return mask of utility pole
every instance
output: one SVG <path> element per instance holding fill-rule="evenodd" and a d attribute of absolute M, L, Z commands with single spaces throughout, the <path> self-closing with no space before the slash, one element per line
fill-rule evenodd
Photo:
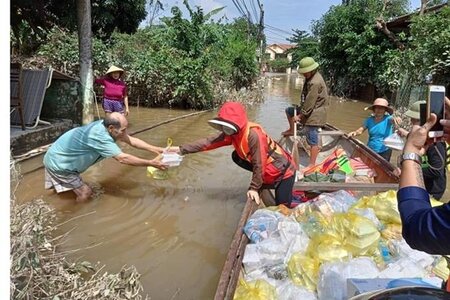
<path fill-rule="evenodd" d="M 77 0 L 77 17 L 78 31 L 79 53 L 80 71 L 81 93 L 81 97 L 83 110 L 82 115 L 82 125 L 87 124 L 93 121 L 93 95 L 92 97 L 93 83 L 92 58 L 92 40 L 91 17 L 91 4 L 90 0 Z"/>
<path fill-rule="evenodd" d="M 258 37 L 260 44 L 260 72 L 263 70 L 265 57 L 265 48 L 264 27 L 264 13 L 263 4 L 259 2 L 261 0 L 257 0 L 258 5 L 260 10 L 260 17 L 259 24 Z"/>

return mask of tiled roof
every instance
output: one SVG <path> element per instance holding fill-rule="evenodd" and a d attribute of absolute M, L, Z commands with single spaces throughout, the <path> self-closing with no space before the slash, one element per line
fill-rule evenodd
<path fill-rule="evenodd" d="M 292 48 L 296 47 L 296 45 L 290 44 L 272 44 L 267 47 L 270 48 L 276 46 L 284 50 L 285 51 L 286 51 Z"/>

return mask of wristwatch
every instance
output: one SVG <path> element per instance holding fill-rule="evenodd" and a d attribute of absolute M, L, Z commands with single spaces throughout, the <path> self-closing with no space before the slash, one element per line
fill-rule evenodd
<path fill-rule="evenodd" d="M 406 152 L 408 153 L 403 153 L 399 156 L 398 157 L 398 167 L 401 167 L 401 164 L 406 160 L 411 160 L 419 164 L 420 166 L 422 163 L 422 159 L 420 155 L 416 153 L 410 152 Z"/>

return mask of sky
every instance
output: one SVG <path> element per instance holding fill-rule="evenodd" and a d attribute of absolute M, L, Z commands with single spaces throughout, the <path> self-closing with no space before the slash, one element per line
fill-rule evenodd
<path fill-rule="evenodd" d="M 268 44 L 277 43 L 289 43 L 286 38 L 292 36 L 292 29 L 298 29 L 311 32 L 311 22 L 314 20 L 319 20 L 323 14 L 327 12 L 331 6 L 341 4 L 343 0 L 260 0 L 264 8 L 264 14 L 265 32 Z M 231 21 L 241 15 L 232 0 L 189 0 L 190 7 L 198 6 L 202 7 L 206 13 L 216 8 L 226 6 L 217 16 L 225 16 Z M 160 0 L 163 4 L 165 8 L 163 15 L 171 15 L 170 8 L 175 5 L 180 7 L 184 7 L 182 0 Z M 259 12 L 257 8 L 255 14 L 251 3 L 257 5 L 257 0 L 238 0 L 239 3 L 245 2 L 252 16 L 259 16 Z M 420 0 L 410 0 L 411 8 L 418 8 L 420 5 Z M 185 13 L 183 15 L 186 19 L 189 15 Z"/>

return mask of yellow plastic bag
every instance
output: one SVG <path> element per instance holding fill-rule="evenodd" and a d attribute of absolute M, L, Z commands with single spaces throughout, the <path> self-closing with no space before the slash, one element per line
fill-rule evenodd
<path fill-rule="evenodd" d="M 161 170 L 151 166 L 148 166 L 147 169 L 147 176 L 160 180 L 164 180 L 169 178 L 168 170 Z"/>
<path fill-rule="evenodd" d="M 296 253 L 291 256 L 287 268 L 289 276 L 294 283 L 298 285 L 302 286 L 312 291 L 315 291 L 318 278 L 319 268 L 320 264 L 318 259 L 306 256 L 302 253 Z"/>
<path fill-rule="evenodd" d="M 396 195 L 396 191 L 390 189 L 389 191 L 378 194 L 374 196 L 365 196 L 360 199 L 355 205 L 356 208 L 370 208 L 374 209 L 376 215 L 379 220 L 384 224 L 394 223 L 395 224 L 401 224 L 400 215 L 398 211 Z"/>
<path fill-rule="evenodd" d="M 402 237 L 402 226 L 399 224 L 387 224 L 381 233 L 382 237 L 386 239 L 386 240 L 397 239 L 401 239 Z"/>
<path fill-rule="evenodd" d="M 445 258 L 444 257 L 440 257 L 436 264 L 434 266 L 432 270 L 435 275 L 444 280 L 447 280 L 450 274 L 449 275 L 450 271 L 449 268 L 447 266 L 447 262 Z"/>
<path fill-rule="evenodd" d="M 150 166 L 148 166 L 147 169 L 147 176 L 151 177 L 155 179 L 161 180 L 165 180 L 169 178 L 168 170 L 161 170 L 157 168 Z M 167 144 L 166 149 L 169 149 L 172 145 L 172 140 L 169 136 L 169 138 L 167 138 Z M 159 154 L 157 158 L 161 158 L 161 153 L 160 155 Z"/>
<path fill-rule="evenodd" d="M 277 296 L 276 289 L 270 284 L 263 280 L 259 280 L 248 282 L 242 279 L 240 279 L 233 298 L 235 300 L 247 300 L 251 299 L 258 300 L 276 300 Z"/>
<path fill-rule="evenodd" d="M 308 245 L 307 252 L 308 256 L 318 258 L 320 263 L 337 261 L 341 261 L 348 257 L 350 254 L 344 247 L 344 241 L 336 235 L 324 234 L 320 235 L 316 235 L 313 239 L 311 239 Z"/>

